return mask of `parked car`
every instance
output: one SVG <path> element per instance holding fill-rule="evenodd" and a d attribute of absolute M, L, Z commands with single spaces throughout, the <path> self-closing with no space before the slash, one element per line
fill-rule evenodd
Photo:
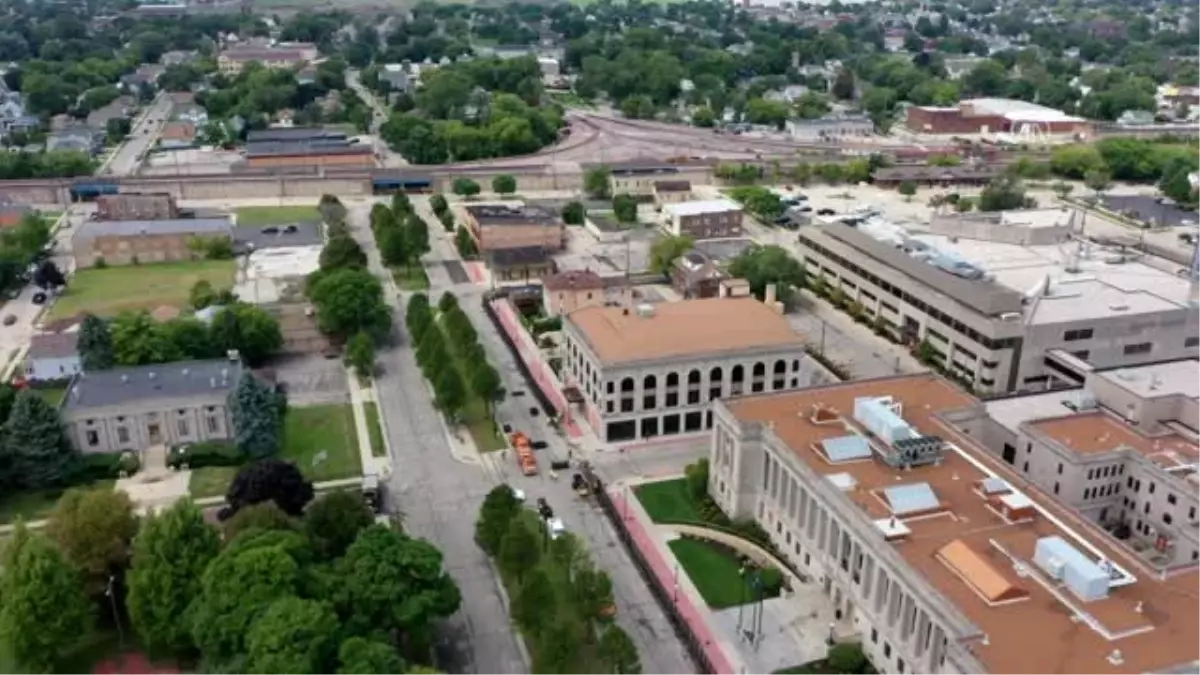
<path fill-rule="evenodd" d="M 41 305 L 45 303 L 48 297 L 46 293 L 42 291 L 39 291 L 34 293 L 31 300 L 36 305 Z"/>
<path fill-rule="evenodd" d="M 270 235 L 279 234 L 280 231 L 278 227 L 274 226 L 270 226 L 262 228 L 261 233 L 265 235 Z"/>
<path fill-rule="evenodd" d="M 283 234 L 294 234 L 299 231 L 297 225 L 287 225 L 282 230 Z"/>
<path fill-rule="evenodd" d="M 17 319 L 15 315 L 9 314 L 4 317 L 3 322 L 3 326 L 10 326 L 16 323 Z"/>
<path fill-rule="evenodd" d="M 534 417 L 538 416 L 538 408 L 536 407 L 530 407 L 529 410 L 529 414 Z"/>

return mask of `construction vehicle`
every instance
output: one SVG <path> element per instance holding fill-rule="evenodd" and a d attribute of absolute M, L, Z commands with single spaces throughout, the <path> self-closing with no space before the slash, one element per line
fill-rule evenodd
<path fill-rule="evenodd" d="M 510 439 L 513 448 L 519 465 L 523 474 L 527 476 L 532 476 L 538 474 L 538 466 L 529 439 L 524 433 L 518 431 L 511 434 Z"/>

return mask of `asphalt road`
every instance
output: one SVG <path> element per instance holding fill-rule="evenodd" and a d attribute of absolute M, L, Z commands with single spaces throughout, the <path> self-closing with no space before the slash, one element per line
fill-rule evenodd
<path fill-rule="evenodd" d="M 382 158 L 382 162 L 385 167 L 396 167 L 405 166 L 409 163 L 398 153 L 393 152 L 379 136 L 380 127 L 387 121 L 390 113 L 388 106 L 377 98 L 375 94 L 361 83 L 359 71 L 349 69 L 346 73 L 346 82 L 372 110 L 372 121 L 370 129 L 375 146 L 376 153 Z"/>
<path fill-rule="evenodd" d="M 442 548 L 448 569 L 464 591 L 464 607 L 451 621 L 442 645 L 443 667 L 456 672 L 527 672 L 511 630 L 495 574 L 473 540 L 474 520 L 484 497 L 493 486 L 504 481 L 525 491 L 530 502 L 544 496 L 570 531 L 581 537 L 598 567 L 611 574 L 620 623 L 638 646 L 644 672 L 675 673 L 695 672 L 695 668 L 599 508 L 591 502 L 579 499 L 571 490 L 569 473 L 550 478 L 550 459 L 567 457 L 568 445 L 541 413 L 530 415 L 529 408 L 538 405 L 532 395 L 511 396 L 497 406 L 497 419 L 549 444 L 538 454 L 542 472 L 534 477 L 521 476 L 510 453 L 494 453 L 470 464 L 453 457 L 440 417 L 431 404 L 431 396 L 406 343 L 380 353 L 381 374 L 377 380 L 381 410 L 393 455 L 393 473 L 389 481 L 391 502 L 403 514 L 406 527 Z M 529 391 L 509 351 L 479 305 L 484 288 L 453 282 L 442 263 L 459 260 L 450 238 L 437 225 L 423 198 L 413 201 L 431 224 L 431 252 L 425 257 L 431 280 L 430 297 L 435 301 L 444 291 L 452 289 L 475 326 L 487 355 L 502 376 L 508 392 Z M 612 480 L 642 466 L 615 455 L 595 457 L 602 475 Z M 374 265 L 378 259 L 364 224 L 368 207 L 352 209 L 358 233 Z M 673 456 L 671 466 L 659 466 L 657 472 L 677 470 L 683 465 Z M 397 333 L 403 335 L 402 314 L 397 310 Z"/>
<path fill-rule="evenodd" d="M 168 120 L 173 105 L 170 96 L 161 93 L 134 122 L 129 136 L 97 172 L 97 175 L 126 176 L 135 174 L 140 164 L 140 156 L 154 146 L 163 127 Z"/>

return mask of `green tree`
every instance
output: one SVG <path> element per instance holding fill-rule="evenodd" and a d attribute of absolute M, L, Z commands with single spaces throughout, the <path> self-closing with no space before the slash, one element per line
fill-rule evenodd
<path fill-rule="evenodd" d="M 1051 171 L 1056 175 L 1066 178 L 1080 180 L 1084 178 L 1089 172 L 1097 170 L 1105 170 L 1107 167 L 1103 157 L 1094 146 L 1086 145 L 1069 145 L 1056 148 L 1052 151 L 1050 161 Z"/>
<path fill-rule="evenodd" d="M 327 270 L 349 268 L 365 268 L 367 264 L 367 256 L 358 243 L 348 234 L 340 234 L 329 237 L 320 254 L 319 264 L 321 270 Z"/>
<path fill-rule="evenodd" d="M 1096 169 L 1088 172 L 1084 177 L 1084 182 L 1087 187 L 1092 190 L 1098 200 L 1102 198 L 1104 193 L 1111 187 L 1112 181 L 1111 175 L 1106 170 L 1100 169 Z"/>
<path fill-rule="evenodd" d="M 470 259 L 476 256 L 478 252 L 475 242 L 469 231 L 464 226 L 459 225 L 455 234 L 455 245 L 460 256 L 464 259 Z"/>
<path fill-rule="evenodd" d="M 457 195 L 464 197 L 472 197 L 480 193 L 481 189 L 478 183 L 472 179 L 464 178 L 455 178 L 452 183 L 452 192 Z"/>
<path fill-rule="evenodd" d="M 116 364 L 112 339 L 107 323 L 102 319 L 90 313 L 85 315 L 80 327 L 77 343 L 77 348 L 83 368 L 87 371 L 107 370 Z"/>
<path fill-rule="evenodd" d="M 831 91 L 835 98 L 841 100 L 855 100 L 857 84 L 853 71 L 848 67 L 843 67 L 836 75 Z"/>
<path fill-rule="evenodd" d="M 1064 200 L 1068 197 L 1073 190 L 1073 185 L 1070 184 L 1063 181 L 1056 181 L 1051 187 L 1058 197 L 1059 199 Z"/>
<path fill-rule="evenodd" d="M 435 402 L 438 408 L 450 419 L 456 419 L 466 402 L 466 392 L 460 374 L 456 368 L 444 368 L 439 373 L 434 383 L 435 393 Z"/>
<path fill-rule="evenodd" d="M 691 237 L 684 235 L 675 236 L 667 235 L 657 239 L 651 247 L 650 254 L 650 269 L 658 274 L 665 275 L 669 274 L 676 260 L 694 247 L 694 241 Z"/>
<path fill-rule="evenodd" d="M 228 396 L 228 404 L 235 433 L 234 439 L 239 449 L 252 458 L 261 458 L 273 455 L 281 448 L 283 420 L 285 411 L 283 402 L 278 394 L 251 373 L 245 372 Z"/>
<path fill-rule="evenodd" d="M 151 649 L 180 653 L 193 647 L 188 624 L 189 606 L 200 591 L 201 576 L 211 560 L 218 555 L 220 543 L 217 530 L 206 522 L 200 509 L 189 499 L 184 499 L 164 511 L 148 514 L 133 542 L 131 565 L 127 578 L 128 592 L 126 604 L 133 627 L 144 644 Z"/>
<path fill-rule="evenodd" d="M 161 328 L 166 340 L 172 344 L 175 353 L 184 359 L 209 359 L 221 353 L 210 337 L 209 326 L 199 319 L 192 317 L 178 317 L 161 323 Z"/>
<path fill-rule="evenodd" d="M 347 214 L 347 210 L 338 197 L 330 194 L 323 194 L 320 199 L 317 208 L 321 215 L 323 222 L 327 224 L 344 223 Z"/>
<path fill-rule="evenodd" d="M 78 456 L 66 434 L 57 412 L 39 393 L 26 388 L 18 393 L 11 412 L 3 428 L 5 441 L 10 457 L 10 467 L 20 486 L 29 489 L 41 489 L 62 484 Z"/>
<path fill-rule="evenodd" d="M 110 326 L 110 333 L 116 362 L 122 365 L 133 366 L 168 362 L 178 360 L 181 355 L 175 345 L 170 339 L 163 325 L 157 322 L 145 311 L 138 312 L 123 312 L 113 319 Z"/>
<path fill-rule="evenodd" d="M 706 106 L 699 106 L 692 114 L 692 124 L 697 127 L 704 128 L 710 128 L 715 126 L 716 122 L 716 116 L 712 109 Z"/>
<path fill-rule="evenodd" d="M 520 582 L 527 571 L 533 569 L 540 559 L 541 551 L 537 537 L 531 531 L 527 523 L 518 517 L 511 519 L 507 530 L 501 540 L 497 561 L 502 570 L 508 575 L 514 577 Z"/>
<path fill-rule="evenodd" d="M 637 218 L 638 206 L 637 201 L 633 196 L 623 193 L 614 196 L 612 200 L 612 205 L 614 214 L 618 222 L 625 223 L 633 223 L 637 222 Z"/>
<path fill-rule="evenodd" d="M 510 613 L 513 620 L 523 630 L 535 633 L 548 621 L 555 617 L 546 609 L 555 606 L 554 591 L 545 573 L 541 569 L 535 568 L 528 572 L 518 588 L 510 607 Z"/>
<path fill-rule="evenodd" d="M 869 662 L 860 645 L 854 644 L 838 644 L 831 647 L 825 661 L 833 672 L 847 675 L 866 672 Z"/>
<path fill-rule="evenodd" d="M 318 326 L 323 333 L 344 339 L 359 332 L 365 332 L 377 338 L 383 337 L 391 329 L 391 310 L 384 300 L 382 285 L 374 275 L 364 269 L 339 269 L 319 276 L 309 285 L 309 296 L 317 310 Z"/>
<path fill-rule="evenodd" d="M 400 657 L 395 648 L 388 644 L 359 637 L 351 637 L 342 643 L 338 652 L 339 667 L 337 672 L 341 675 L 393 675 L 410 671 L 406 670 L 404 661 Z"/>
<path fill-rule="evenodd" d="M 354 541 L 360 532 L 374 522 L 374 516 L 365 503 L 361 495 L 354 491 L 328 492 L 315 500 L 306 510 L 304 516 L 304 528 L 319 554 L 330 560 L 340 557 Z"/>
<path fill-rule="evenodd" d="M 494 177 L 492 181 L 492 191 L 498 194 L 505 195 L 514 194 L 517 190 L 517 183 L 516 178 L 511 175 L 506 174 L 502 174 Z"/>
<path fill-rule="evenodd" d="M 257 531 L 261 532 L 274 531 L 297 532 L 300 528 L 298 521 L 286 512 L 275 502 L 275 501 L 267 500 L 240 506 L 236 512 L 221 524 L 222 537 L 227 541 L 233 541 L 245 532 Z"/>
<path fill-rule="evenodd" d="M 24 672 L 52 672 L 58 660 L 89 637 L 95 622 L 95 605 L 87 594 L 81 577 L 55 546 L 42 535 L 28 533 L 22 523 L 18 523 L 17 529 L 7 546 L 0 584 L 0 637 L 7 652 Z"/>
<path fill-rule="evenodd" d="M 230 664 L 233 659 L 246 652 L 246 641 L 250 629 L 275 601 L 295 595 L 300 582 L 300 568 L 292 556 L 282 546 L 262 546 L 249 548 L 231 547 L 212 560 L 202 576 L 200 591 L 189 614 L 193 639 L 210 664 Z"/>
<path fill-rule="evenodd" d="M 1001 211 L 1025 208 L 1028 204 L 1023 183 L 1018 179 L 1009 176 L 1005 176 L 994 180 L 986 186 L 980 194 L 978 206 L 980 211 Z"/>
<path fill-rule="evenodd" d="M 905 197 L 905 202 L 911 202 L 912 198 L 917 192 L 917 186 L 915 182 L 911 180 L 906 180 L 901 182 L 898 188 L 898 192 Z"/>
<path fill-rule="evenodd" d="M 576 616 L 560 612 L 544 623 L 538 634 L 538 644 L 542 647 L 535 657 L 534 672 L 545 673 L 562 673 L 579 672 L 579 667 L 576 663 L 579 656 L 578 648 L 589 628 L 584 626 Z"/>
<path fill-rule="evenodd" d="M 443 195 L 439 193 L 432 195 L 429 200 L 429 204 L 432 211 L 439 216 L 448 211 L 448 205 L 447 201 Z"/>
<path fill-rule="evenodd" d="M 709 496 L 708 489 L 710 466 L 707 458 L 701 458 L 696 462 L 685 467 L 685 481 L 690 499 L 697 505 Z"/>
<path fill-rule="evenodd" d="M 586 207 L 579 201 L 572 201 L 564 205 L 561 213 L 564 223 L 571 225 L 581 225 L 585 222 L 586 214 Z"/>
<path fill-rule="evenodd" d="M 246 665 L 249 673 L 316 673 L 329 672 L 334 657 L 335 637 L 338 630 L 338 618 L 329 603 L 292 597 L 284 597 L 273 602 L 251 626 L 247 639 L 248 651 Z"/>
<path fill-rule="evenodd" d="M 615 624 L 609 626 L 600 637 L 598 651 L 603 657 L 613 673 L 628 675 L 636 675 L 642 672 L 641 662 L 635 645 L 626 632 Z"/>
<path fill-rule="evenodd" d="M 469 378 L 472 392 L 488 405 L 490 415 L 492 405 L 503 400 L 505 392 L 500 375 L 493 366 L 485 361 L 478 363 L 474 363 L 471 369 Z"/>
<path fill-rule="evenodd" d="M 406 261 L 409 265 L 419 261 L 420 256 L 430 251 L 428 224 L 424 219 L 414 213 L 405 218 L 403 227 L 405 245 L 408 250 L 408 256 Z"/>
<path fill-rule="evenodd" d="M 371 336 L 364 332 L 359 332 L 347 342 L 346 353 L 346 361 L 360 377 L 368 377 L 373 374 L 375 365 L 375 344 Z"/>
<path fill-rule="evenodd" d="M 404 231 L 399 226 L 391 225 L 378 231 L 375 236 L 381 259 L 384 264 L 390 266 L 396 266 L 407 265 L 414 257 L 408 247 Z"/>
<path fill-rule="evenodd" d="M 399 631 L 406 636 L 421 638 L 427 635 L 433 621 L 453 614 L 462 603 L 458 587 L 445 571 L 441 552 L 423 539 L 416 539 L 377 523 L 363 530 L 335 565 L 335 573 L 341 581 L 336 593 L 338 609 L 344 619 L 344 626 L 349 634 L 366 634 L 372 631 Z"/>
<path fill-rule="evenodd" d="M 584 191 L 587 196 L 592 199 L 608 199 L 611 194 L 611 170 L 606 167 L 602 166 L 588 169 L 584 175 Z"/>
<path fill-rule="evenodd" d="M 216 313 L 209 329 L 210 337 L 214 347 L 221 352 L 235 350 L 249 365 L 257 367 L 279 352 L 283 348 L 284 339 L 279 322 L 271 313 L 260 307 L 246 303 L 238 302 L 224 307 Z"/>
<path fill-rule="evenodd" d="M 793 289 L 804 286 L 805 278 L 803 267 L 782 247 L 775 245 L 751 247 L 734 258 L 729 265 L 729 271 L 733 276 L 746 279 L 750 283 L 751 292 L 760 299 L 764 299 L 767 285 L 776 284 L 776 298 L 783 303 L 789 302 Z"/>
<path fill-rule="evenodd" d="M 485 497 L 475 527 L 475 542 L 490 556 L 495 556 L 499 553 L 501 544 L 513 520 L 521 512 L 521 505 L 514 495 L 511 487 L 505 483 L 493 488 Z"/>
<path fill-rule="evenodd" d="M 132 501 L 124 491 L 100 488 L 89 490 L 73 489 L 66 492 L 58 501 L 47 522 L 46 532 L 65 557 L 81 574 L 89 590 L 95 594 L 104 589 L 111 575 L 119 573 L 128 566 L 131 543 L 138 529 L 138 521 Z"/>

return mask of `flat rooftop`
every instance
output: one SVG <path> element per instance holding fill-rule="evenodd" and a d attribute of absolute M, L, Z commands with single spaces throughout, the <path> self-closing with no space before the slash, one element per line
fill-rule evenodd
<path fill-rule="evenodd" d="M 81 374 L 72 380 L 63 399 L 63 409 L 67 411 L 134 403 L 151 399 L 191 397 L 215 398 L 224 396 L 235 387 L 242 372 L 242 364 L 223 359 L 190 361 L 132 367 L 123 367 Z"/>
<path fill-rule="evenodd" d="M 1193 399 L 1200 398 L 1200 360 L 1185 360 L 1119 368 L 1094 372 L 1093 377 L 1101 378 L 1141 398 L 1155 398 L 1163 396 L 1178 395 Z"/>
<path fill-rule="evenodd" d="M 1128 424 L 1102 409 L 1054 418 L 1037 419 L 1028 423 L 1031 429 L 1079 454 L 1107 453 L 1124 448 L 1131 449 L 1168 468 L 1194 464 L 1200 459 L 1200 450 L 1194 442 L 1174 433 L 1151 437 L 1142 434 Z"/>
<path fill-rule="evenodd" d="M 465 206 L 464 210 L 472 216 L 480 226 L 530 225 L 528 224 L 555 225 L 561 224 L 558 214 L 552 210 L 537 206 L 514 204 L 486 204 Z"/>
<path fill-rule="evenodd" d="M 741 211 L 742 207 L 735 202 L 723 199 L 690 201 L 664 205 L 663 210 L 671 214 L 682 216 L 688 216 L 715 213 L 724 213 L 732 211 Z"/>
<path fill-rule="evenodd" d="M 147 220 L 138 220 L 86 221 L 79 225 L 72 237 L 72 241 L 84 241 L 100 237 L 113 236 L 166 235 L 231 235 L 233 225 L 228 217 L 215 218 Z"/>
<path fill-rule="evenodd" d="M 741 421 L 773 425 L 774 434 L 815 472 L 849 487 L 835 493 L 860 510 L 864 526 L 879 528 L 878 540 L 864 542 L 886 557 L 897 556 L 976 629 L 948 626 L 950 642 L 966 638 L 962 645 L 991 672 L 1109 673 L 1162 671 L 1198 658 L 1200 576 L 1194 569 L 1164 579 L 1150 573 L 1134 554 L 1048 497 L 937 418 L 937 414 L 976 405 L 973 398 L 933 375 L 915 375 L 833 385 L 783 393 L 751 396 L 721 402 Z M 821 451 L 823 441 L 845 436 L 856 398 L 890 396 L 901 405 L 900 416 L 922 434 L 940 436 L 951 441 L 940 464 L 897 470 L 882 462 L 877 456 L 832 464 Z M 1047 589 L 1048 580 L 1033 560 L 1038 539 L 1059 536 L 1093 563 L 1102 557 L 1136 576 L 1132 583 L 1112 586 L 1106 598 L 1084 602 L 1067 589 L 1055 590 L 1069 605 Z M 1019 503 L 1030 503 L 1036 511 L 1032 519 L 1014 523 L 1002 517 L 977 490 L 977 485 L 993 476 L 1005 480 Z M 896 516 L 888 505 L 898 503 L 889 487 L 933 494 L 934 507 L 911 517 Z M 844 422 L 813 423 L 812 412 L 816 406 L 832 412 Z M 888 542 L 882 527 L 896 518 L 891 531 L 908 531 Z M 1119 649 L 1124 661 L 1116 666 L 1107 658 Z M 1030 568 L 1022 577 L 1014 572 L 1016 562 Z M 986 633 L 987 642 L 969 637 Z M 873 446 L 882 443 L 872 435 Z"/>
<path fill-rule="evenodd" d="M 804 340 L 790 326 L 785 318 L 756 299 L 748 297 L 699 299 L 655 304 L 646 316 L 640 310 L 615 307 L 588 307 L 569 313 L 567 320 L 574 325 L 603 363 L 610 364 L 719 353 L 760 348 L 803 348 Z"/>

